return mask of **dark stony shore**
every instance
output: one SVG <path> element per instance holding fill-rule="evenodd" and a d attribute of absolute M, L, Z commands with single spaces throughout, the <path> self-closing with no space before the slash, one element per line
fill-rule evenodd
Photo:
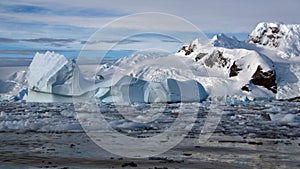
<path fill-rule="evenodd" d="M 0 137 L 0 168 L 115 168 L 195 168 L 246 168 L 300 168 L 300 127 L 298 119 L 300 112 L 299 103 L 283 102 L 253 102 L 230 105 L 218 105 L 223 111 L 221 120 L 211 137 L 204 144 L 199 144 L 198 139 L 202 123 L 207 114 L 205 107 L 200 107 L 203 113 L 198 115 L 198 118 L 192 130 L 180 144 L 164 153 L 153 157 L 135 159 L 118 156 L 110 153 L 104 150 L 93 142 L 83 131 L 47 131 L 27 129 L 22 130 L 18 129 L 10 129 L 4 126 L 4 121 L 18 121 L 20 117 L 29 112 L 34 114 L 38 114 L 38 119 L 46 118 L 55 119 L 54 117 L 43 116 L 51 111 L 51 115 L 60 116 L 59 112 L 72 109 L 70 104 L 58 104 L 18 103 L 1 102 L 0 107 L 1 116 L 0 119 L 1 130 Z M 62 120 L 76 122 L 75 118 L 63 116 Z M 286 120 L 286 115 L 294 118 Z"/>

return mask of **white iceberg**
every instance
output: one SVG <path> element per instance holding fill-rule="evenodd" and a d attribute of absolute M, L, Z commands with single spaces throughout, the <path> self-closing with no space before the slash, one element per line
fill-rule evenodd
<path fill-rule="evenodd" d="M 99 90 L 96 94 L 97 98 L 105 102 L 128 102 L 126 103 L 143 102 L 149 103 L 158 102 L 198 102 L 202 101 L 207 98 L 208 95 L 202 85 L 196 81 L 192 80 L 188 81 L 178 81 L 174 79 L 168 79 L 162 82 L 151 82 L 135 78 L 128 76 L 123 76 L 115 85 L 111 86 L 104 91 L 103 88 L 99 88 Z"/>
<path fill-rule="evenodd" d="M 143 102 L 151 103 L 152 102 L 200 102 L 207 98 L 208 95 L 202 85 L 198 82 L 194 80 L 180 81 L 173 79 L 167 79 L 161 82 L 152 82 L 124 75 L 117 78 L 119 80 L 114 80 L 107 76 L 105 80 L 99 81 L 88 80 L 84 78 L 75 62 L 67 59 L 62 55 L 57 54 L 53 52 L 48 52 L 44 54 L 37 53 L 32 62 L 29 68 L 28 78 L 29 92 L 27 101 L 34 102 L 72 102 L 74 97 L 78 97 L 82 99 L 90 99 L 92 93 L 92 97 L 104 102 L 128 103 Z"/>

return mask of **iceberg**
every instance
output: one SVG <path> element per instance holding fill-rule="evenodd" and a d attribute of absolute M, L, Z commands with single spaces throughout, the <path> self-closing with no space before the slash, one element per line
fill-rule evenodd
<path fill-rule="evenodd" d="M 97 98 L 105 102 L 124 102 L 128 103 L 143 102 L 147 103 L 160 102 L 172 102 L 170 103 L 179 102 L 199 102 L 205 100 L 208 96 L 203 86 L 198 82 L 194 80 L 186 81 L 178 81 L 174 79 L 167 79 L 162 82 L 151 82 L 135 78 L 128 76 L 124 76 L 114 85 L 110 87 L 103 90 L 103 88 L 99 88 L 96 94 Z"/>
<path fill-rule="evenodd" d="M 29 67 L 28 80 L 28 84 L 29 88 L 27 101 L 34 102 L 72 102 L 75 96 L 82 99 L 88 99 L 95 98 L 103 102 L 126 103 L 144 102 L 148 103 L 157 102 L 199 102 L 205 100 L 208 95 L 202 85 L 195 80 L 181 81 L 169 78 L 161 82 L 152 82 L 124 75 L 116 78 L 120 80 L 113 80 L 108 77 L 95 81 L 84 78 L 78 66 L 74 61 L 66 59 L 63 55 L 60 55 L 53 52 L 47 52 L 44 54 L 37 53 Z"/>
<path fill-rule="evenodd" d="M 66 86 L 68 80 L 72 75 L 73 66 L 68 61 L 63 55 L 60 55 L 49 51 L 44 54 L 36 53 L 29 67 L 28 78 L 27 76 L 28 81 L 28 85 L 29 89 L 34 91 L 48 93 L 55 93 L 55 87 L 58 86 L 62 86 L 63 82 Z"/>

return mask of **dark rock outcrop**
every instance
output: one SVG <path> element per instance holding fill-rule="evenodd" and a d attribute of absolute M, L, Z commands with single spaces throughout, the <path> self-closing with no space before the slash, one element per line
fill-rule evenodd
<path fill-rule="evenodd" d="M 300 102 L 300 96 L 298 97 L 296 97 L 288 99 L 287 101 L 292 102 Z"/>
<path fill-rule="evenodd" d="M 297 96 L 299 97 L 295 97 L 286 99 L 280 99 L 277 101 L 282 101 L 295 102 L 300 102 L 300 96 Z"/>
<path fill-rule="evenodd" d="M 191 44 L 188 46 L 182 46 L 182 48 L 177 52 L 184 51 L 185 53 L 185 55 L 189 55 L 190 54 L 196 50 L 197 46 L 196 44 Z"/>
<path fill-rule="evenodd" d="M 229 77 L 233 77 L 238 75 L 239 71 L 243 70 L 240 68 L 238 68 L 238 67 L 235 62 L 234 62 L 232 66 L 230 68 Z"/>
<path fill-rule="evenodd" d="M 279 39 L 285 34 L 279 31 L 281 30 L 277 27 L 273 27 L 269 26 L 269 27 L 262 31 L 261 35 L 257 36 L 251 36 L 250 34 L 249 38 L 250 42 L 251 42 L 262 45 L 266 46 L 277 47 L 275 48 L 279 47 L 279 43 L 278 39 Z"/>
<path fill-rule="evenodd" d="M 249 88 L 249 84 L 247 84 L 245 85 L 241 88 L 241 90 L 249 92 L 252 90 Z"/>
<path fill-rule="evenodd" d="M 195 60 L 196 62 L 200 60 L 209 53 L 199 53 L 195 58 Z"/>
<path fill-rule="evenodd" d="M 224 57 L 223 54 L 224 53 L 218 50 L 214 50 L 206 60 L 204 61 L 205 65 L 211 68 L 216 64 L 218 64 L 218 67 L 225 67 L 230 61 L 229 59 Z"/>
<path fill-rule="evenodd" d="M 274 93 L 277 93 L 276 75 L 276 74 L 274 70 L 271 70 L 264 72 L 261 66 L 259 64 L 256 71 L 252 76 L 251 82 L 256 85 L 265 87 L 266 88 L 270 90 Z"/>

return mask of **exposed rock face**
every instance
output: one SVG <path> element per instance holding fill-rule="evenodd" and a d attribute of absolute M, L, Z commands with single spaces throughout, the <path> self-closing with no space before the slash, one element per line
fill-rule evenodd
<path fill-rule="evenodd" d="M 216 64 L 218 64 L 218 67 L 225 67 L 230 61 L 229 59 L 224 57 L 223 54 L 224 53 L 218 50 L 214 50 L 210 56 L 204 61 L 205 65 L 211 68 Z"/>
<path fill-rule="evenodd" d="M 200 60 L 209 53 L 201 53 L 197 54 L 197 56 L 195 58 L 195 60 L 196 62 Z"/>
<path fill-rule="evenodd" d="M 252 90 L 249 88 L 249 84 L 247 84 L 245 85 L 241 88 L 241 90 L 249 92 Z"/>
<path fill-rule="evenodd" d="M 251 81 L 254 84 L 260 86 L 262 86 L 270 90 L 274 93 L 277 93 L 276 75 L 276 74 L 274 70 L 271 70 L 264 72 L 261 66 L 259 65 L 257 68 L 256 72 L 253 75 Z"/>
<path fill-rule="evenodd" d="M 183 54 L 187 56 L 188 55 L 189 55 L 195 51 L 198 47 L 197 45 L 199 44 L 198 41 L 198 39 L 195 40 L 190 44 L 188 46 L 184 45 L 186 46 L 182 46 L 182 47 L 178 52 L 178 53 L 182 51 L 185 53 Z"/>
<path fill-rule="evenodd" d="M 296 97 L 288 99 L 289 102 L 300 102 L 300 97 Z"/>
<path fill-rule="evenodd" d="M 101 75 L 96 75 L 96 80 L 103 80 L 105 78 Z"/>
<path fill-rule="evenodd" d="M 239 71 L 243 70 L 240 68 L 238 68 L 238 67 L 235 62 L 234 62 L 232 66 L 230 68 L 229 77 L 233 77 L 238 75 Z"/>

